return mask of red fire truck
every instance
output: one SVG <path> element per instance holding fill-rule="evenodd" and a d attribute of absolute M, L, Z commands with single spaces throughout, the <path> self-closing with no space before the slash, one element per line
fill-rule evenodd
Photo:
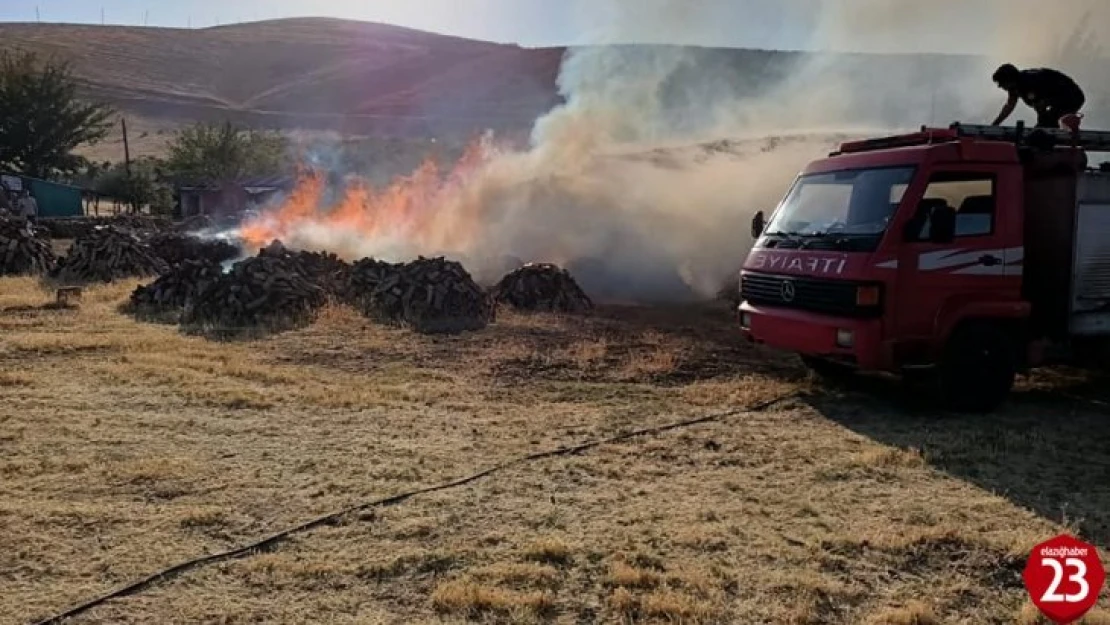
<path fill-rule="evenodd" d="M 807 165 L 768 220 L 760 211 L 752 221 L 754 245 L 741 272 L 738 317 L 743 334 L 752 341 L 797 353 L 817 372 L 826 376 L 853 369 L 891 372 L 935 383 L 942 399 L 955 410 L 992 411 L 1008 397 L 1017 374 L 1062 358 L 1074 362 L 1080 354 L 1099 351 L 1110 334 L 1110 164 L 1093 166 L 1088 155 L 1110 151 L 1110 132 L 957 125 L 946 128 L 923 128 L 918 132 L 846 143 L 827 157 Z"/>

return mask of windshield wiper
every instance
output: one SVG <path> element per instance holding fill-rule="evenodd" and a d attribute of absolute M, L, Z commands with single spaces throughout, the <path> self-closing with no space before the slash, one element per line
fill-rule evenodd
<path fill-rule="evenodd" d="M 819 233 L 806 233 L 790 231 L 792 232 L 775 231 L 777 232 L 769 232 L 765 234 L 768 236 L 788 237 L 797 238 L 818 238 L 826 235 Z"/>

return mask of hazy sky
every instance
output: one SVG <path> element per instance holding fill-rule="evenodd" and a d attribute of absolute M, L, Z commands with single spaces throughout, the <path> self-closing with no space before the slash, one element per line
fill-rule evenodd
<path fill-rule="evenodd" d="M 183 0 L 0 0 L 0 21 L 29 21 L 101 23 L 118 24 L 182 27 L 203 27 L 232 22 L 299 16 L 329 16 L 390 23 L 421 29 L 495 41 L 516 42 L 526 46 L 580 43 L 587 38 L 588 29 L 604 18 L 604 3 L 590 0 Z M 713 18 L 700 20 L 696 32 L 683 32 L 680 25 L 673 33 L 637 32 L 635 25 L 620 28 L 622 39 L 667 39 L 683 43 L 753 47 L 797 47 L 805 44 L 805 33 L 812 22 L 811 11 L 798 11 L 798 0 L 686 0 L 692 13 Z M 660 0 L 623 0 L 638 13 L 651 13 Z"/>

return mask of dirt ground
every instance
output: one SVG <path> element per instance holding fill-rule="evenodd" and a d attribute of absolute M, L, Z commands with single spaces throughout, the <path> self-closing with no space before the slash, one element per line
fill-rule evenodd
<path fill-rule="evenodd" d="M 1023 381 L 1009 406 L 991 417 L 961 417 L 938 412 L 885 379 L 863 379 L 836 387 L 817 384 L 793 359 L 741 344 L 726 307 L 605 307 L 586 319 L 504 313 L 488 330 L 455 337 L 426 337 L 373 325 L 344 308 L 331 308 L 310 328 L 251 342 L 220 343 L 182 335 L 174 327 L 137 323 L 116 311 L 136 283 L 92 288 L 75 311 L 42 308 L 53 297 L 28 278 L 0 282 L 0 623 L 30 623 L 182 561 L 233 548 L 333 511 L 453 480 L 533 454 L 704 416 L 718 419 L 511 465 L 467 484 L 355 512 L 245 555 L 197 567 L 87 611 L 71 623 L 327 623 L 599 622 L 847 624 L 1040 623 L 1019 579 L 1030 547 L 1065 530 L 1105 548 L 1110 547 L 1110 391 L 1106 379 L 1053 370 Z M 1110 624 L 1110 599 L 1106 593 L 1086 623 Z"/>

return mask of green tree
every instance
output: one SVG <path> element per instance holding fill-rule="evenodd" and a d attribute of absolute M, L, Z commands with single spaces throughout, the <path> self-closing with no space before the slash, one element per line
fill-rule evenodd
<path fill-rule="evenodd" d="M 135 212 L 147 205 L 154 214 L 168 214 L 172 209 L 172 190 L 165 178 L 162 162 L 152 157 L 142 157 L 132 162 L 129 176 L 124 163 L 117 163 L 99 173 L 92 185 L 95 191 L 103 196 L 119 199 L 130 207 L 131 212 Z"/>
<path fill-rule="evenodd" d="M 166 167 L 171 176 L 193 182 L 224 183 L 251 176 L 262 176 L 283 173 L 288 168 L 287 141 L 279 133 L 241 129 L 228 122 L 222 124 L 199 123 L 179 130 L 170 144 Z"/>
<path fill-rule="evenodd" d="M 78 171 L 86 160 L 71 153 L 79 145 L 94 143 L 105 136 L 112 124 L 113 111 L 108 105 L 82 100 L 78 94 L 78 85 L 67 63 L 51 59 L 41 63 L 34 53 L 14 51 L 0 52 L 0 166 L 32 177 L 47 178 Z"/>

